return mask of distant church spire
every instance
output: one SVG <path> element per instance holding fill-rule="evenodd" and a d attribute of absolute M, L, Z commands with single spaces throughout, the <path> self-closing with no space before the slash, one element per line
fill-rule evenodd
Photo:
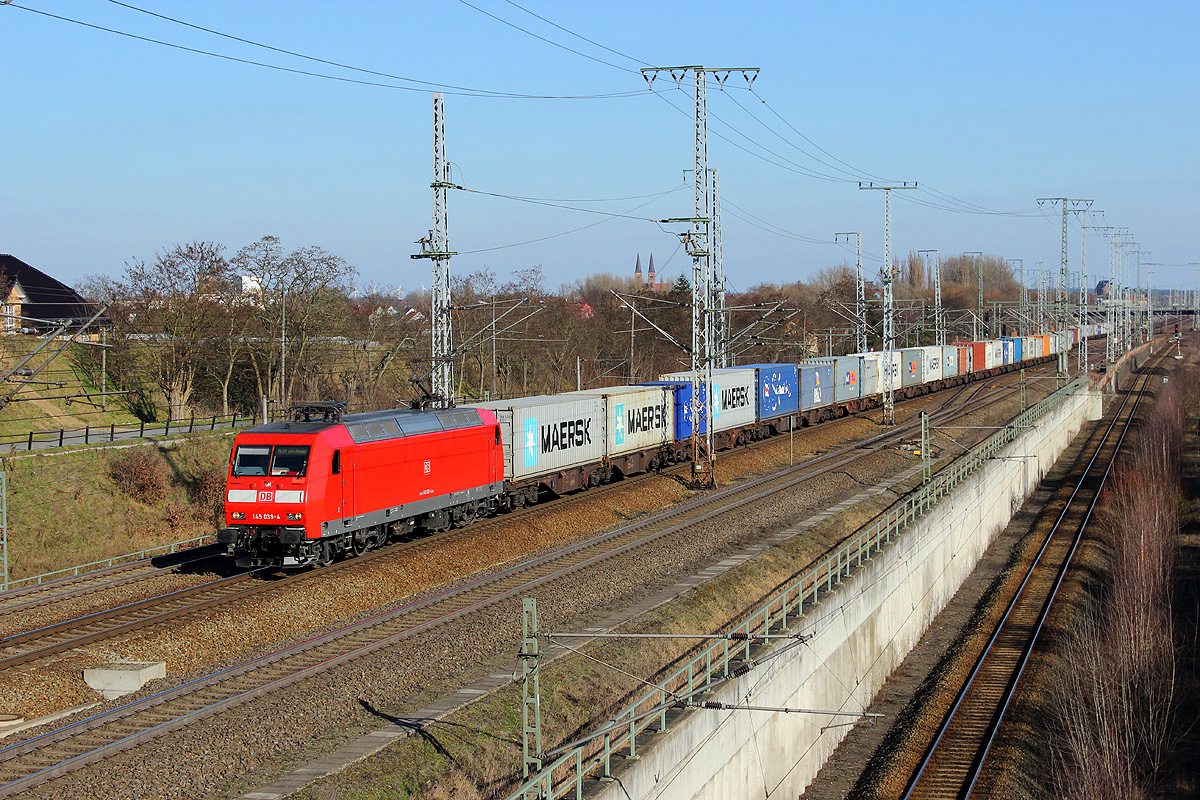
<path fill-rule="evenodd" d="M 641 264 L 640 259 L 640 252 L 637 256 L 637 259 L 635 269 L 635 279 L 639 284 L 643 282 L 643 273 Z"/>
<path fill-rule="evenodd" d="M 648 283 L 652 286 L 656 284 L 656 276 L 652 252 L 650 255 L 648 269 Z"/>

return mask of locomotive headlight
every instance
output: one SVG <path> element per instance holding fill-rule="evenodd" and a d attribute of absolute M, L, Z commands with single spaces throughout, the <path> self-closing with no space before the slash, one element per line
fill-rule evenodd
<path fill-rule="evenodd" d="M 300 513 L 291 512 L 287 514 L 287 521 L 300 521 L 302 518 L 302 514 Z"/>
<path fill-rule="evenodd" d="M 234 512 L 231 514 L 231 518 L 237 520 L 244 520 L 246 517 L 245 512 Z"/>

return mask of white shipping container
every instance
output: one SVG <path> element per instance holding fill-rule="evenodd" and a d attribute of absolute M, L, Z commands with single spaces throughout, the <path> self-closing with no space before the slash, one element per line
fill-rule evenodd
<path fill-rule="evenodd" d="M 852 354 L 863 358 L 865 371 L 865 364 L 869 362 L 875 364 L 875 373 L 877 381 L 875 391 L 870 393 L 881 393 L 885 391 L 885 382 L 886 378 L 884 353 L 877 351 Z M 894 392 L 902 388 L 901 373 L 902 352 L 894 349 L 891 353 L 891 387 Z"/>
<path fill-rule="evenodd" d="M 672 388 L 664 386 L 619 386 L 565 393 L 562 397 L 583 396 L 600 396 L 604 403 L 604 433 L 605 451 L 610 457 L 656 448 L 674 441 L 674 422 Z"/>
<path fill-rule="evenodd" d="M 713 431 L 721 431 L 745 425 L 753 425 L 756 421 L 756 369 L 727 368 L 712 371 L 711 411 Z M 691 378 L 690 372 L 678 372 L 660 376 L 660 380 L 690 382 Z"/>
<path fill-rule="evenodd" d="M 505 459 L 505 478 L 521 480 L 560 470 L 600 461 L 604 454 L 604 420 L 603 397 L 579 395 L 563 396 L 541 396 L 478 403 L 474 406 L 494 411 L 500 426 Z"/>
<path fill-rule="evenodd" d="M 925 357 L 924 378 L 925 383 L 941 380 L 943 376 L 944 372 L 941 346 L 925 346 L 918 349 L 923 351 Z"/>

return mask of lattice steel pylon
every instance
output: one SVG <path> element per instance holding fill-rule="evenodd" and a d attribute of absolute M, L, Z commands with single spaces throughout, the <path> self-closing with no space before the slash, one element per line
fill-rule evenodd
<path fill-rule="evenodd" d="M 919 250 L 918 255 L 933 253 L 933 268 L 932 272 L 934 281 L 934 314 L 935 344 L 941 346 L 946 345 L 947 334 L 944 309 L 943 310 L 940 265 L 940 254 L 938 249 Z"/>
<path fill-rule="evenodd" d="M 719 168 L 711 168 L 712 222 L 712 249 L 713 255 L 710 305 L 712 325 L 711 330 L 714 354 L 714 368 L 724 368 L 729 366 L 728 343 L 729 330 L 726 306 L 726 280 L 723 262 L 719 176 Z"/>
<path fill-rule="evenodd" d="M 844 236 L 848 238 L 853 235 L 856 240 L 856 275 L 855 338 L 857 352 L 867 352 L 867 332 L 868 328 L 866 316 L 865 281 L 862 258 L 862 231 L 835 233 L 835 244 Z"/>
<path fill-rule="evenodd" d="M 1030 333 L 1026 329 L 1028 322 L 1028 290 L 1026 284 L 1026 279 L 1023 259 L 1006 259 L 1006 263 L 1011 266 L 1014 262 L 1018 264 L 1018 276 L 1019 285 L 1018 308 L 1018 335 L 1027 335 Z"/>
<path fill-rule="evenodd" d="M 1044 333 L 1046 330 L 1046 307 L 1045 296 L 1047 292 L 1047 286 L 1048 282 L 1044 262 L 1039 261 L 1034 263 L 1037 269 L 1038 285 L 1038 294 L 1035 306 L 1036 321 L 1035 326 L 1035 333 Z"/>
<path fill-rule="evenodd" d="M 691 416 L 692 486 L 708 487 L 715 486 L 713 434 L 709 409 L 718 400 L 709 390 L 715 355 L 713 330 L 711 226 L 707 140 L 706 76 L 712 74 L 719 87 L 723 87 L 732 73 L 738 72 L 751 86 L 759 68 L 708 68 L 701 66 L 678 66 L 674 67 L 645 68 L 640 71 L 650 87 L 660 73 L 667 72 L 679 86 L 688 73 L 692 73 L 694 86 L 694 115 L 693 216 L 689 218 L 662 220 L 666 222 L 689 222 L 692 230 L 682 237 L 687 251 L 693 260 L 692 281 Z"/>
<path fill-rule="evenodd" d="M 1069 326 L 1069 285 L 1070 281 L 1068 255 L 1068 219 L 1071 211 L 1089 207 L 1093 201 L 1089 199 L 1037 198 L 1039 205 L 1048 202 L 1052 205 L 1061 203 L 1062 217 L 1061 256 L 1055 304 L 1055 326 L 1058 331 L 1066 331 Z M 1059 353 L 1059 372 L 1065 376 L 1068 370 L 1066 350 Z"/>
<path fill-rule="evenodd" d="M 1089 373 L 1087 358 L 1087 344 L 1085 330 L 1087 323 L 1087 299 L 1088 295 L 1087 284 L 1087 254 L 1088 208 L 1081 211 L 1081 265 L 1079 295 L 1078 333 L 1077 354 L 1077 363 L 1079 374 L 1085 376 Z"/>
<path fill-rule="evenodd" d="M 1099 226 L 1092 229 L 1100 231 L 1107 240 L 1109 245 L 1109 267 L 1108 271 L 1107 296 L 1105 304 L 1105 325 L 1106 329 L 1105 344 L 1105 365 L 1112 365 L 1115 361 L 1116 348 L 1115 315 L 1114 299 L 1116 284 L 1115 250 L 1116 246 L 1113 226 Z"/>
<path fill-rule="evenodd" d="M 454 406 L 453 359 L 453 343 L 449 265 L 450 258 L 456 254 L 449 250 L 448 235 L 447 189 L 454 186 L 449 179 L 449 165 L 446 159 L 444 122 L 443 93 L 433 93 L 433 179 L 430 185 L 433 192 L 433 226 L 428 236 L 418 240 L 423 252 L 410 257 L 431 259 L 432 265 L 431 310 L 432 343 L 431 348 L 432 365 L 431 380 L 432 403 L 440 407 Z"/>
<path fill-rule="evenodd" d="M 536 598 L 524 598 L 522 602 L 522 641 L 518 656 L 521 671 L 520 676 L 522 691 L 522 771 L 525 778 L 542 770 L 544 751 L 540 702 L 540 666 L 543 655 L 540 645 Z"/>
<path fill-rule="evenodd" d="M 882 365 L 883 375 L 879 377 L 883 384 L 883 395 L 884 403 L 882 425 L 895 425 L 894 408 L 894 381 L 900 375 L 894 375 L 893 352 L 895 348 L 895 337 L 893 283 L 895 275 L 892 260 L 890 217 L 890 201 L 891 191 L 895 189 L 916 189 L 918 184 L 905 182 L 899 185 L 876 186 L 872 184 L 863 185 L 860 181 L 859 189 L 883 190 L 884 194 L 884 261 L 881 273 L 881 279 L 884 289 L 884 307 Z"/>
<path fill-rule="evenodd" d="M 1148 341 L 1148 330 L 1149 316 L 1147 312 L 1148 304 L 1148 294 L 1142 280 L 1142 255 L 1151 255 L 1152 251 L 1140 249 L 1140 247 L 1133 252 L 1137 259 L 1135 304 L 1136 322 L 1139 344 Z"/>
<path fill-rule="evenodd" d="M 1118 240 L 1118 245 L 1120 254 L 1119 271 L 1120 276 L 1119 281 L 1121 299 L 1119 328 L 1120 332 L 1119 340 L 1121 349 L 1125 351 L 1132 349 L 1131 328 L 1130 314 L 1131 310 L 1128 281 L 1128 254 L 1132 236 L 1128 231 L 1128 226 L 1120 226 L 1115 229 Z"/>

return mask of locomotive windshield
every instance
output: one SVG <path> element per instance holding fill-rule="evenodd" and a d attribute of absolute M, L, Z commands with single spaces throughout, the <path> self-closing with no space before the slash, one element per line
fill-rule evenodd
<path fill-rule="evenodd" d="M 304 476 L 310 451 L 309 446 L 287 445 L 278 445 L 274 447 L 274 452 L 271 464 L 271 475 Z"/>
<path fill-rule="evenodd" d="M 301 477 L 305 475 L 310 450 L 309 446 L 293 445 L 240 445 L 236 450 L 233 467 L 233 475 L 237 477 L 260 476 L 294 476 Z"/>
<path fill-rule="evenodd" d="M 251 476 L 262 476 L 268 474 L 268 466 L 270 462 L 271 446 L 248 446 L 244 445 L 237 448 L 233 466 L 233 475 L 238 477 Z"/>

